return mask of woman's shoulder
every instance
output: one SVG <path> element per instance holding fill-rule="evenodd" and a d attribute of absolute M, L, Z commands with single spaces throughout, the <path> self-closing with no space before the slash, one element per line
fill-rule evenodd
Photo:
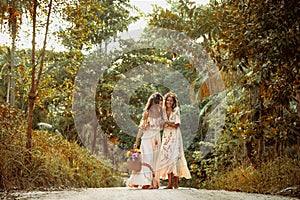
<path fill-rule="evenodd" d="M 180 108 L 178 106 L 174 108 L 173 111 L 174 113 L 175 111 L 175 113 L 180 111 Z"/>

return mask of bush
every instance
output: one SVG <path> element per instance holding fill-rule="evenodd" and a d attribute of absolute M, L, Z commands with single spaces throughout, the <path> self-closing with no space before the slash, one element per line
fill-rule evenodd
<path fill-rule="evenodd" d="M 33 132 L 32 148 L 30 152 L 31 156 L 31 161 L 25 159 L 29 153 L 25 145 L 26 140 L 25 133 L 26 124 L 24 115 L 16 109 L 12 109 L 7 106 L 2 105 L 0 108 L 0 157 L 0 189 L 5 190 L 19 189 L 28 190 L 53 188 L 82 187 L 101 187 L 124 186 L 124 181 L 119 177 L 117 173 L 98 159 L 86 149 L 75 143 L 71 143 L 65 139 L 56 135 L 50 134 L 46 132 L 36 131 Z"/>
<path fill-rule="evenodd" d="M 215 177 L 213 177 L 211 182 L 207 185 L 207 189 L 220 189 L 234 191 L 248 192 L 253 193 L 274 194 L 288 187 L 300 185 L 300 179 L 295 177 L 300 177 L 300 167 L 299 160 L 295 159 L 287 158 L 278 158 L 274 160 L 264 163 L 260 167 L 256 169 L 252 166 L 246 167 L 239 167 L 224 173 L 222 173 Z"/>

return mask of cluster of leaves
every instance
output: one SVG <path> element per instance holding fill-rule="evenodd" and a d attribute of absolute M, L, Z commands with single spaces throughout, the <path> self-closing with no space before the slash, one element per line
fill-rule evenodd
<path fill-rule="evenodd" d="M 17 189 L 34 189 L 38 188 L 42 189 L 49 188 L 84 187 L 101 187 L 124 186 L 123 180 L 119 178 L 118 174 L 104 164 L 100 161 L 86 149 L 73 142 L 69 142 L 61 137 L 44 132 L 34 131 L 32 151 L 31 150 L 32 159 L 30 163 L 25 159 L 28 152 L 25 146 L 25 132 L 24 128 L 26 124 L 23 113 L 16 109 L 9 108 L 8 106 L 3 105 L 0 107 L 1 117 L 1 138 L 0 149 L 1 165 L 0 184 L 1 188 L 6 190 Z"/>
<path fill-rule="evenodd" d="M 66 138 L 70 140 L 77 140 L 71 110 L 74 86 L 74 80 L 78 69 L 81 64 L 84 57 L 81 52 L 77 51 L 63 52 L 59 52 L 47 51 L 46 56 L 46 62 L 40 84 L 39 95 L 36 102 L 32 128 L 37 129 L 39 128 L 38 124 L 41 122 L 49 124 L 52 126 L 51 131 L 59 132 Z M 15 57 L 15 75 L 20 78 L 15 79 L 15 91 L 16 95 L 15 102 L 15 106 L 22 110 L 28 110 L 28 95 L 30 87 L 30 60 L 31 50 L 21 50 L 16 52 Z M 8 48 L 2 47 L 3 52 L 0 65 L 2 72 L 2 81 L 0 81 L 0 86 L 2 93 L 0 94 L 3 102 L 6 95 L 7 84 L 8 76 L 7 78 L 8 68 L 7 63 L 10 61 Z"/>
<path fill-rule="evenodd" d="M 108 0 L 104 1 L 94 0 L 85 0 L 85 2 L 79 1 L 73 1 L 73 3 L 66 6 L 63 10 L 63 19 L 70 22 L 65 30 L 60 30 L 58 33 L 59 37 L 63 39 L 63 44 L 70 49 L 91 49 L 93 45 L 102 45 L 108 38 L 116 36 L 116 32 L 127 30 L 129 24 L 133 22 L 139 18 L 130 14 L 131 13 L 136 10 L 130 5 L 128 0 Z"/>
<path fill-rule="evenodd" d="M 216 12 L 215 10 L 217 25 L 221 33 L 215 37 L 216 43 L 211 51 L 212 55 L 223 69 L 232 73 L 236 73 L 241 79 L 237 82 L 237 90 L 243 90 L 243 94 L 248 97 L 242 105 L 237 101 L 234 106 L 241 108 L 236 112 L 240 117 L 236 128 L 240 130 L 249 129 L 247 136 L 263 137 L 281 140 L 286 140 L 287 136 L 292 134 L 296 137 L 298 118 L 295 110 L 290 106 L 295 101 L 297 92 L 299 89 L 299 70 L 297 62 L 298 55 L 297 50 L 300 41 L 297 32 L 297 9 L 299 9 L 299 3 L 293 1 L 276 3 L 270 1 L 264 2 L 257 1 L 249 3 L 245 3 L 231 1 L 220 5 Z M 237 15 L 238 12 L 242 12 L 242 15 Z M 223 52 L 227 52 L 225 57 Z M 248 124 L 252 122 L 252 126 Z"/>

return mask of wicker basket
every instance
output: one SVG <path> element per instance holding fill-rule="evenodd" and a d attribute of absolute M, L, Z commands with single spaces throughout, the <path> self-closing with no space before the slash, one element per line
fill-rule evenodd
<path fill-rule="evenodd" d="M 141 159 L 137 159 L 133 161 L 133 160 L 128 159 L 126 163 L 126 168 L 135 172 L 140 172 L 141 170 L 142 162 L 141 164 Z"/>

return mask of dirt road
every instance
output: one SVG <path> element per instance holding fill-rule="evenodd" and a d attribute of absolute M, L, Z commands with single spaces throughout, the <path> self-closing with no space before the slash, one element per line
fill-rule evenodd
<path fill-rule="evenodd" d="M 116 187 L 112 188 L 91 188 L 78 190 L 64 191 L 43 192 L 39 191 L 35 192 L 19 193 L 15 193 L 13 199 L 25 200 L 29 199 L 50 200 L 115 200 L 182 200 L 248 200 L 295 200 L 298 198 L 292 198 L 280 196 L 267 195 L 257 194 L 253 194 L 234 192 L 215 190 L 200 190 L 192 188 L 181 188 L 174 190 L 167 190 L 165 189 L 151 190 L 133 189 L 126 187 Z"/>

